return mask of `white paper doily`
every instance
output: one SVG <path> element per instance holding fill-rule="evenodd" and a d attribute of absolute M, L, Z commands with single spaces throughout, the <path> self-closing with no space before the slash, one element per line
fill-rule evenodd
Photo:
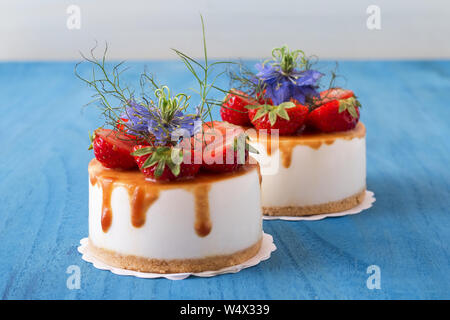
<path fill-rule="evenodd" d="M 362 202 L 357 206 L 348 210 L 343 211 L 334 213 L 316 215 L 295 217 L 293 216 L 264 216 L 263 219 L 266 220 L 279 220 L 294 221 L 307 220 L 311 221 L 315 220 L 319 220 L 330 217 L 338 217 L 347 215 L 351 215 L 359 213 L 371 207 L 376 200 L 375 195 L 374 197 L 374 192 L 366 190 L 365 196 Z"/>
<path fill-rule="evenodd" d="M 240 270 L 254 266 L 265 260 L 269 259 L 272 252 L 276 250 L 276 247 L 273 241 L 273 237 L 269 234 L 263 233 L 261 248 L 255 256 L 241 264 L 214 271 L 207 271 L 196 273 L 178 273 L 170 274 L 148 273 L 129 270 L 119 268 L 108 265 L 89 254 L 88 246 L 88 238 L 84 238 L 80 240 L 80 245 L 77 250 L 82 254 L 82 259 L 94 265 L 97 269 L 104 270 L 108 270 L 113 273 L 118 275 L 131 276 L 142 278 L 166 278 L 172 280 L 182 280 L 192 275 L 199 277 L 210 277 L 222 274 L 239 272 Z"/>

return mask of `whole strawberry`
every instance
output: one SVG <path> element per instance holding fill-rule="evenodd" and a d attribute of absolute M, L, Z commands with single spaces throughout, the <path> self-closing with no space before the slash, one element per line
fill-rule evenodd
<path fill-rule="evenodd" d="M 132 155 L 133 148 L 136 144 L 136 140 L 134 137 L 115 130 L 99 128 L 94 133 L 92 137 L 92 147 L 96 158 L 104 167 L 114 169 L 121 169 L 123 170 L 135 168 L 136 164 Z"/>
<path fill-rule="evenodd" d="M 157 146 L 159 147 L 150 146 L 136 145 L 133 149 L 133 155 L 136 162 L 142 173 L 147 177 L 153 180 L 160 181 L 168 181 L 188 179 L 192 178 L 196 175 L 202 164 L 195 164 L 193 156 L 191 152 L 191 157 L 184 157 L 183 153 L 188 151 L 178 150 L 171 146 Z"/>
<path fill-rule="evenodd" d="M 354 128 L 358 122 L 360 115 L 359 110 L 360 104 L 351 90 L 346 90 L 338 88 L 334 88 L 320 94 L 322 99 L 321 104 L 309 113 L 307 120 L 307 126 L 317 129 L 323 132 L 333 132 L 350 130 Z"/>
<path fill-rule="evenodd" d="M 269 105 L 268 104 L 256 106 L 248 106 L 250 119 L 255 128 L 259 130 L 266 129 L 269 135 L 273 129 L 279 129 L 279 135 L 292 135 L 302 127 L 306 119 L 308 113 L 308 109 L 307 107 L 296 102 L 291 101 L 289 102 L 284 102 L 277 106 Z"/>
<path fill-rule="evenodd" d="M 236 125 L 247 126 L 251 124 L 248 115 L 248 110 L 245 106 L 257 104 L 256 100 L 248 96 L 244 93 L 238 90 L 232 89 L 225 98 L 220 110 L 220 113 L 223 120 Z"/>

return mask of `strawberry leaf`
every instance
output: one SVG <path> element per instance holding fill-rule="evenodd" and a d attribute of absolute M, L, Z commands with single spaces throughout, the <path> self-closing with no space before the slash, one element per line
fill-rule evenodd
<path fill-rule="evenodd" d="M 356 111 L 355 106 L 351 106 L 347 108 L 348 111 L 352 117 L 356 119 L 358 116 L 357 112 Z"/>
<path fill-rule="evenodd" d="M 168 161 L 167 164 L 169 168 L 174 176 L 178 176 L 180 173 L 180 168 L 181 168 L 180 164 L 176 164 L 171 161 Z"/>
<path fill-rule="evenodd" d="M 160 159 L 158 156 L 158 154 L 156 152 L 151 155 L 151 156 L 147 158 L 145 162 L 143 163 L 142 168 L 143 169 L 150 167 L 156 164 Z"/>
<path fill-rule="evenodd" d="M 262 108 L 260 109 L 259 109 L 253 119 L 253 121 L 254 121 L 264 116 L 269 112 L 263 108 Z"/>
<path fill-rule="evenodd" d="M 88 150 L 94 149 L 93 148 L 93 142 L 95 138 L 95 130 L 92 134 L 89 132 L 88 131 L 89 136 L 90 144 L 88 148 Z"/>
<path fill-rule="evenodd" d="M 155 150 L 155 148 L 153 147 L 143 147 L 131 153 L 131 155 L 136 156 L 141 156 L 149 154 L 154 152 Z"/>
<path fill-rule="evenodd" d="M 289 116 L 287 112 L 284 108 L 282 108 L 278 110 L 277 115 L 284 119 L 289 121 L 290 120 Z"/>
<path fill-rule="evenodd" d="M 162 174 L 164 170 L 166 162 L 164 161 L 166 160 L 160 160 L 158 163 L 154 174 L 156 178 L 159 178 Z"/>
<path fill-rule="evenodd" d="M 339 107 L 338 112 L 340 113 L 346 110 L 348 111 L 353 118 L 357 118 L 358 116 L 356 109 L 356 107 L 358 107 L 361 105 L 360 104 L 354 97 L 350 97 L 350 98 L 339 100 Z"/>
<path fill-rule="evenodd" d="M 277 120 L 277 115 L 276 110 L 273 110 L 269 112 L 269 121 L 272 127 L 276 122 Z"/>
<path fill-rule="evenodd" d="M 289 102 L 284 102 L 279 105 L 278 108 L 282 108 L 283 109 L 296 107 L 295 103 L 288 101 Z"/>

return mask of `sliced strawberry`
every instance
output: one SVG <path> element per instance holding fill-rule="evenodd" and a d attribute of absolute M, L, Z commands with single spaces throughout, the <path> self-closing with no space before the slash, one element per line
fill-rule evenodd
<path fill-rule="evenodd" d="M 223 135 L 227 134 L 227 132 L 234 134 L 235 134 L 239 133 L 244 131 L 243 130 L 239 125 L 235 125 L 227 122 L 221 121 L 209 121 L 211 122 L 207 122 L 203 123 L 202 128 L 204 133 L 212 129 L 212 130 L 216 130 L 223 134 Z"/>
<path fill-rule="evenodd" d="M 106 168 L 119 169 L 131 169 L 137 167 L 133 157 L 130 152 L 133 152 L 133 148 L 136 144 L 136 138 L 134 137 L 115 130 L 99 128 L 94 133 L 92 145 L 96 159 Z"/>
<path fill-rule="evenodd" d="M 229 135 L 206 145 L 203 154 L 203 160 L 202 169 L 214 172 L 230 172 L 236 170 L 246 162 L 248 158 L 248 150 L 246 147 L 246 138 L 244 133 L 241 134 L 245 136 L 235 136 Z M 239 150 L 243 150 L 240 154 Z"/>
<path fill-rule="evenodd" d="M 317 129 L 323 132 L 333 132 L 350 130 L 354 128 L 358 122 L 360 114 L 359 111 L 360 104 L 354 96 L 352 91 L 348 90 L 344 90 L 347 94 L 335 95 L 339 97 L 347 97 L 332 100 L 322 104 L 309 113 L 307 120 L 307 126 Z M 350 96 L 350 91 L 352 95 Z"/>
<path fill-rule="evenodd" d="M 337 100 L 346 99 L 352 97 L 354 97 L 354 92 L 351 90 L 339 88 L 330 88 L 330 89 L 322 91 L 320 94 L 320 101 L 318 98 L 316 101 L 317 103 L 322 104 L 326 103 L 333 100 Z"/>
<path fill-rule="evenodd" d="M 216 121 L 203 123 L 203 131 L 196 136 L 197 148 L 202 148 L 200 151 L 202 155 L 202 170 L 217 172 L 230 172 L 235 170 L 242 166 L 248 158 L 249 148 L 246 135 L 240 126 L 234 125 L 226 122 Z M 202 143 L 197 142 L 201 139 Z"/>
<path fill-rule="evenodd" d="M 228 122 L 232 124 L 246 126 L 251 125 L 248 115 L 248 109 L 244 108 L 248 105 L 254 105 L 258 104 L 257 101 L 252 98 L 244 93 L 236 89 L 232 89 L 225 98 L 220 111 L 221 116 L 223 120 Z"/>
<path fill-rule="evenodd" d="M 302 127 L 306 119 L 308 112 L 308 108 L 297 102 L 291 101 L 289 102 L 285 102 L 277 106 L 267 105 L 262 105 L 253 107 L 249 107 L 249 116 L 254 127 L 259 130 L 262 129 L 266 129 L 269 135 L 273 129 L 279 129 L 279 135 L 292 135 Z"/>
<path fill-rule="evenodd" d="M 178 164 L 173 161 L 172 155 L 173 147 L 169 146 L 162 146 L 156 147 L 140 145 L 136 145 L 133 149 L 133 156 L 141 171 L 145 176 L 153 180 L 160 181 L 168 181 L 189 179 L 194 178 L 201 166 L 201 164 L 195 164 L 193 160 L 194 159 L 192 154 L 188 157 L 183 157 L 183 153 L 187 151 L 179 151 L 180 161 L 182 160 L 182 162 Z"/>

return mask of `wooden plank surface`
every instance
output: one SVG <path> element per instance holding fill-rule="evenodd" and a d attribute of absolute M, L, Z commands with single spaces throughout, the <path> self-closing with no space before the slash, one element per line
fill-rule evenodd
<path fill-rule="evenodd" d="M 0 139 L 1 143 L 0 174 L 0 295 L 3 299 L 299 299 L 355 299 L 450 298 L 450 171 L 449 132 L 450 116 L 450 61 L 373 62 L 359 61 L 340 62 L 340 73 L 345 75 L 347 87 L 354 89 L 363 105 L 362 120 L 367 125 L 367 187 L 375 193 L 377 200 L 372 208 L 358 215 L 307 222 L 265 221 L 264 230 L 273 235 L 278 249 L 268 261 L 239 273 L 209 278 L 191 278 L 182 281 L 148 280 L 117 276 L 106 271 L 100 271 L 82 260 L 76 249 L 81 238 L 88 235 L 88 186 L 87 165 L 93 154 L 87 150 L 89 132 L 102 123 L 95 108 L 81 108 L 89 99 L 91 92 L 73 74 L 74 63 L 0 63 Z M 163 82 L 178 90 L 185 90 L 196 85 L 179 62 L 162 62 L 132 63 L 124 81 L 134 80 L 145 64 Z M 369 290 L 366 285 L 367 269 L 372 264 L 381 268 L 381 290 Z M 68 290 L 66 269 L 71 265 L 81 267 L 81 289 Z"/>

